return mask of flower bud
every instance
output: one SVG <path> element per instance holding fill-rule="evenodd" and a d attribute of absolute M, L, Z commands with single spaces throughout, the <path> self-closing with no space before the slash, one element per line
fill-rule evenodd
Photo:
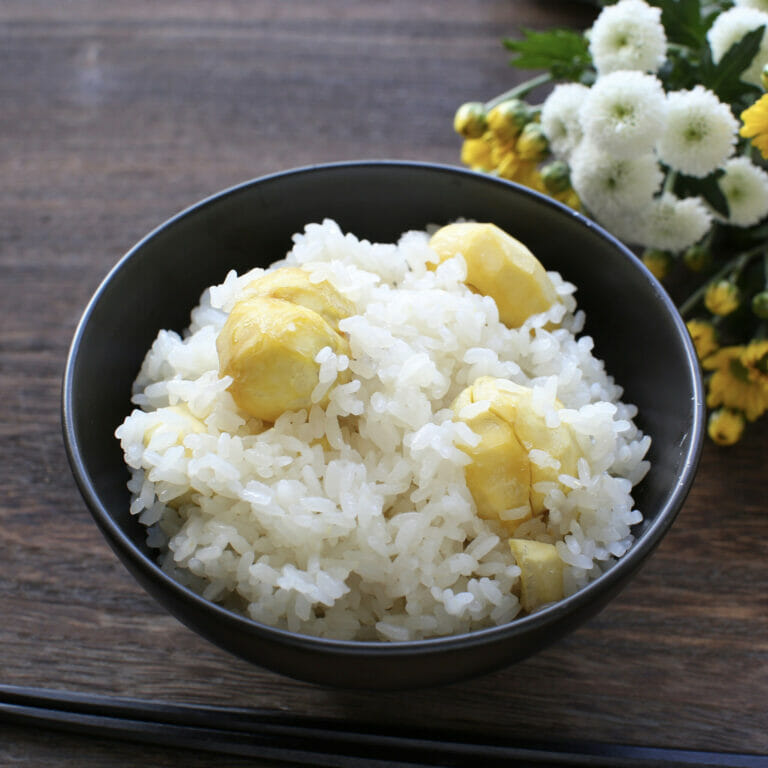
<path fill-rule="evenodd" d="M 740 303 L 740 293 L 738 287 L 729 280 L 720 280 L 709 285 L 706 291 L 704 302 L 707 309 L 713 314 L 723 316 L 730 314 L 738 308 Z"/>
<path fill-rule="evenodd" d="M 711 439 L 720 446 L 729 446 L 735 444 L 742 436 L 745 426 L 745 418 L 740 412 L 727 408 L 722 408 L 712 412 L 708 421 L 708 433 Z"/>
<path fill-rule="evenodd" d="M 555 195 L 568 191 L 571 187 L 570 178 L 570 170 L 568 164 L 563 161 L 557 160 L 545 166 L 541 169 L 541 177 L 545 188 L 548 193 Z"/>
<path fill-rule="evenodd" d="M 709 248 L 700 244 L 689 247 L 683 254 L 683 260 L 686 267 L 693 272 L 700 272 L 709 268 L 712 263 L 712 253 Z"/>
<path fill-rule="evenodd" d="M 536 161 L 544 160 L 549 155 L 549 143 L 545 134 L 540 124 L 532 122 L 524 126 L 516 144 L 516 150 L 522 159 Z"/>
<path fill-rule="evenodd" d="M 531 119 L 531 111 L 529 106 L 524 102 L 518 99 L 508 99 L 493 107 L 488 114 L 488 125 L 493 133 L 503 142 L 513 142 L 520 134 L 524 127 Z"/>
<path fill-rule="evenodd" d="M 484 105 L 480 102 L 467 102 L 459 107 L 454 118 L 454 130 L 466 139 L 479 139 L 486 130 L 488 126 L 487 118 Z"/>
<path fill-rule="evenodd" d="M 654 249 L 648 249 L 642 255 L 642 260 L 644 264 L 655 277 L 660 280 L 665 278 L 668 274 L 673 264 L 673 258 L 671 254 L 665 251 Z"/>
<path fill-rule="evenodd" d="M 752 299 L 751 305 L 752 311 L 757 317 L 764 320 L 768 319 L 768 290 L 764 290 L 756 294 Z"/>
<path fill-rule="evenodd" d="M 764 90 L 768 92 L 768 64 L 763 67 L 761 74 L 761 84 Z"/>

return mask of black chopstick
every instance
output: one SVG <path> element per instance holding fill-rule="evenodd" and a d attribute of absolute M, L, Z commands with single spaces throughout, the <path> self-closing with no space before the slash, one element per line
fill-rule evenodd
<path fill-rule="evenodd" d="M 346 723 L 336 720 L 297 716 L 277 711 L 241 708 L 200 706 L 130 699 L 0 684 L 0 721 L 21 725 L 33 725 L 104 738 L 289 762 L 294 765 L 334 766 L 338 768 L 404 768 L 408 766 L 499 766 L 503 765 L 570 766 L 612 766 L 616 768 L 643 768 L 674 765 L 727 766 L 734 768 L 768 768 L 768 756 L 646 747 L 589 742 L 522 742 L 458 733 L 420 732 Z"/>

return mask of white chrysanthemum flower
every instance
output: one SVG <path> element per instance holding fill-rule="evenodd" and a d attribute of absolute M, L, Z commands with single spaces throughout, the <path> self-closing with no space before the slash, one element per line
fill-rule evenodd
<path fill-rule="evenodd" d="M 707 35 L 714 60 L 716 64 L 733 44 L 739 41 L 749 32 L 765 25 L 768 30 L 768 14 L 751 7 L 735 7 L 718 15 Z M 760 48 L 749 67 L 745 70 L 741 77 L 743 81 L 757 85 L 761 84 L 761 75 L 763 68 L 768 62 L 768 36 L 764 32 Z"/>
<path fill-rule="evenodd" d="M 589 32 L 589 49 L 597 71 L 601 75 L 621 70 L 633 70 L 649 72 L 656 72 L 665 60 L 667 42 L 664 28 L 661 22 L 661 9 L 650 6 L 642 0 L 621 0 L 617 4 L 604 8 Z"/>
<path fill-rule="evenodd" d="M 639 240 L 643 246 L 674 252 L 679 252 L 698 242 L 711 227 L 711 216 L 707 208 L 700 198 L 689 198 L 679 199 L 671 193 L 665 193 L 653 201 L 641 217 Z"/>
<path fill-rule="evenodd" d="M 542 128 L 549 141 L 553 153 L 566 160 L 582 139 L 583 133 L 579 119 L 579 110 L 590 90 L 586 86 L 574 83 L 556 85 L 543 104 L 540 119 Z"/>
<path fill-rule="evenodd" d="M 768 0 L 735 0 L 735 5 L 740 6 L 758 9 L 764 12 L 768 13 Z"/>
<path fill-rule="evenodd" d="M 600 77 L 590 90 L 581 108 L 580 117 L 585 137 L 593 143 L 617 155 L 637 155 L 651 150 L 661 135 L 664 127 L 666 107 L 666 98 L 660 81 L 654 76 L 638 72 L 620 71 Z"/>
<path fill-rule="evenodd" d="M 648 204 L 662 182 L 663 174 L 653 153 L 646 153 L 628 157 L 619 157 L 584 140 L 573 154 L 571 161 L 571 181 L 574 189 L 585 206 L 599 221 L 611 221 L 618 220 L 627 215 L 634 215 Z"/>
<path fill-rule="evenodd" d="M 667 97 L 667 115 L 666 124 L 657 148 L 661 160 L 673 169 L 690 176 L 704 177 L 722 165 L 732 153 L 736 141 L 739 124 L 726 104 L 722 103 L 714 93 L 697 84 L 692 90 L 669 93 Z"/>
<path fill-rule="evenodd" d="M 755 165 L 747 157 L 739 157 L 729 160 L 724 167 L 725 174 L 719 179 L 719 186 L 726 198 L 729 208 L 728 223 L 741 227 L 748 227 L 757 223 L 768 214 L 768 173 Z"/>

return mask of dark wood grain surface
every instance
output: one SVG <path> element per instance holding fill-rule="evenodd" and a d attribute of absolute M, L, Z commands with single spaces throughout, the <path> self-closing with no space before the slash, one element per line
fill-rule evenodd
<path fill-rule="evenodd" d="M 707 445 L 696 484 L 672 531 L 634 582 L 597 617 L 563 641 L 518 665 L 470 682 L 402 695 L 331 690 L 296 682 L 239 661 L 197 637 L 169 616 L 133 582 L 99 535 L 71 479 L 60 435 L 59 392 L 67 348 L 83 306 L 109 268 L 130 245 L 176 211 L 219 189 L 268 172 L 315 162 L 367 158 L 421 159 L 458 164 L 459 143 L 451 128 L 453 110 L 466 99 L 490 98 L 519 80 L 499 42 L 522 26 L 589 25 L 593 13 L 585 4 L 530 0 L 397 0 L 393 1 L 141 0 L 119 3 L 94 0 L 4 0 L 0 6 L 0 539 L 0 682 L 196 703 L 252 706 L 390 724 L 462 729 L 527 738 L 594 739 L 653 746 L 768 753 L 768 571 L 765 424 L 729 451 Z M 209 765 L 210 757 L 0 725 L 1 766 Z M 245 765 L 247 760 L 217 759 L 217 765 Z"/>

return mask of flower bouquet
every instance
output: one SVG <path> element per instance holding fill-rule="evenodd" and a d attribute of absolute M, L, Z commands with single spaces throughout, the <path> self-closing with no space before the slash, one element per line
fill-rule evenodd
<path fill-rule="evenodd" d="M 524 29 L 522 39 L 503 41 L 513 55 L 512 66 L 545 71 L 488 102 L 468 102 L 457 109 L 453 126 L 464 139 L 460 157 L 470 167 L 527 185 L 585 213 L 641 254 L 646 267 L 664 283 L 685 318 L 706 376 L 709 436 L 722 446 L 738 442 L 747 423 L 759 419 L 768 409 L 768 174 L 764 168 L 768 146 L 768 0 L 705 1 L 699 0 L 621 0 L 605 6 L 586 34 L 560 29 L 538 32 Z M 541 104 L 530 103 L 530 93 L 547 83 L 556 83 Z"/>

